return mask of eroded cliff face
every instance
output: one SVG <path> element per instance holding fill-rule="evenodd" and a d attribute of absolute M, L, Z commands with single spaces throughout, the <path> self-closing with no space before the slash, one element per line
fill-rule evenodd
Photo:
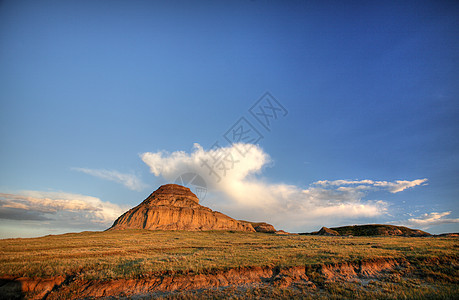
<path fill-rule="evenodd" d="M 143 278 L 103 280 L 90 280 L 81 278 L 77 275 L 69 275 L 65 278 L 61 276 L 46 279 L 36 278 L 0 278 L 0 299 L 61 299 L 70 297 L 79 299 L 96 298 L 145 298 L 154 298 L 158 296 L 175 295 L 181 292 L 194 290 L 203 293 L 207 290 L 217 289 L 232 286 L 238 289 L 255 289 L 259 291 L 265 287 L 292 288 L 302 288 L 304 297 L 311 298 L 327 295 L 327 286 L 332 282 L 345 283 L 347 288 L 374 290 L 388 282 L 393 286 L 401 282 L 422 282 L 423 289 L 434 281 L 420 281 L 432 273 L 424 273 L 432 267 L 443 265 L 452 275 L 457 268 L 457 257 L 443 257 L 410 261 L 404 258 L 381 258 L 359 261 L 286 267 L 272 266 L 242 267 L 220 270 L 213 269 L 199 274 L 192 272 L 166 272 L 155 274 L 146 274 Z M 446 280 L 452 280 L 451 284 L 457 284 L 457 280 L 452 277 Z M 378 290 L 375 295 L 380 295 Z"/>
<path fill-rule="evenodd" d="M 186 230 L 190 231 L 209 230 L 229 230 L 254 232 L 255 230 L 251 225 L 234 219 L 219 212 L 210 209 L 199 204 L 199 200 L 195 194 L 188 188 L 174 184 L 168 184 L 162 186 L 148 197 L 140 204 L 125 213 L 117 219 L 109 230 L 136 229 L 161 230 Z"/>

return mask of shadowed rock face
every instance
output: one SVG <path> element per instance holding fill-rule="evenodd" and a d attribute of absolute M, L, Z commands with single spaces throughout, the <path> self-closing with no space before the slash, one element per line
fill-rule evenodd
<path fill-rule="evenodd" d="M 244 231 L 255 232 L 254 228 L 249 224 L 244 223 L 231 218 L 221 213 L 200 205 L 197 196 L 188 188 L 174 184 L 168 184 L 162 186 L 148 197 L 140 204 L 123 214 L 117 219 L 109 230 L 136 229 L 161 230 L 187 230 L 191 231 L 208 230 L 225 230 Z"/>

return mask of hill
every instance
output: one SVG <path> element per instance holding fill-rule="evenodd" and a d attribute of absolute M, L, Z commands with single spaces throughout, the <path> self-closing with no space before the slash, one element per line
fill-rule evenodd
<path fill-rule="evenodd" d="M 321 230 L 308 233 L 300 233 L 300 235 L 317 235 L 340 236 L 394 236 L 417 237 L 423 237 L 432 236 L 431 234 L 421 230 L 408 228 L 403 226 L 390 225 L 384 224 L 369 224 L 367 225 L 358 225 L 335 227 L 332 228 L 322 227 Z"/>
<path fill-rule="evenodd" d="M 330 229 L 336 231 L 341 235 L 364 236 L 403 236 L 418 237 L 431 236 L 431 234 L 417 229 L 413 229 L 402 226 L 391 225 L 381 224 L 371 224 L 367 225 L 360 225 L 346 226 L 330 228 Z"/>

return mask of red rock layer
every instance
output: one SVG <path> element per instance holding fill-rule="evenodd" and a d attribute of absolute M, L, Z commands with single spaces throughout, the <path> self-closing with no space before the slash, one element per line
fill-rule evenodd
<path fill-rule="evenodd" d="M 186 230 L 190 231 L 209 230 L 225 230 L 244 231 L 255 232 L 254 228 L 249 224 L 234 219 L 221 213 L 200 205 L 197 196 L 188 188 L 174 184 L 168 184 L 162 186 L 148 197 L 140 204 L 125 213 L 117 219 L 109 230 L 136 229 L 161 230 Z"/>

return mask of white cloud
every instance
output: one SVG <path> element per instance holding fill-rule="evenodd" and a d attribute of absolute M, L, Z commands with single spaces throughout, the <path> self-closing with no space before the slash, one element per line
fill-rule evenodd
<path fill-rule="evenodd" d="M 139 178 L 136 175 L 132 174 L 121 173 L 117 171 L 113 170 L 96 169 L 80 168 L 72 168 L 73 170 L 81 172 L 103 179 L 123 184 L 126 187 L 132 190 L 136 191 L 140 191 L 148 186 Z"/>
<path fill-rule="evenodd" d="M 413 187 L 420 185 L 425 185 L 427 181 L 426 177 L 425 179 L 418 179 L 410 181 L 404 180 L 399 180 L 392 182 L 385 181 L 363 180 L 338 180 L 330 181 L 328 180 L 318 181 L 313 184 L 324 186 L 349 186 L 359 185 L 356 187 L 341 187 L 341 189 L 359 189 L 363 190 L 365 189 L 369 190 L 374 188 L 378 188 L 385 189 L 392 193 L 397 193 L 407 189 Z"/>
<path fill-rule="evenodd" d="M 304 226 L 313 224 L 317 226 L 340 222 L 344 220 L 359 218 L 371 218 L 386 215 L 388 205 L 385 201 L 366 200 L 362 199 L 371 191 L 381 189 L 394 193 L 425 183 L 427 179 L 408 181 L 401 180 L 393 182 L 366 180 L 349 181 L 345 180 L 327 181 L 318 181 L 308 187 L 302 187 L 280 183 L 272 183 L 260 178 L 263 168 L 272 162 L 270 158 L 259 146 L 252 145 L 236 144 L 223 148 L 205 151 L 199 144 L 195 144 L 192 153 L 180 151 L 169 153 L 164 151 L 142 153 L 141 158 L 147 164 L 154 175 L 162 177 L 170 182 L 174 182 L 177 177 L 186 172 L 194 172 L 202 176 L 206 182 L 209 189 L 214 192 L 214 197 L 206 200 L 212 202 L 210 206 L 215 209 L 220 209 L 234 217 L 271 222 L 285 229 L 292 230 L 301 230 Z M 223 164 L 212 164 L 214 157 L 226 157 L 226 176 Z M 248 149 L 247 153 L 243 156 L 238 152 L 240 148 Z"/>
<path fill-rule="evenodd" d="M 424 179 L 419 179 L 410 181 L 404 180 L 398 180 L 394 182 L 381 181 L 375 182 L 375 186 L 380 187 L 386 188 L 392 193 L 397 193 L 409 188 L 410 188 L 427 183 L 427 179 L 426 178 Z"/>
<path fill-rule="evenodd" d="M 12 220 L 46 220 L 60 224 L 64 223 L 68 225 L 75 224 L 95 225 L 99 228 L 105 228 L 109 225 L 127 209 L 109 202 L 102 201 L 98 198 L 84 195 L 59 192 L 27 191 L 21 191 L 17 193 L 0 193 L 0 218 Z"/>
<path fill-rule="evenodd" d="M 314 183 L 314 184 L 318 185 L 327 186 L 333 185 L 334 186 L 348 185 L 361 184 L 366 184 L 370 185 L 374 184 L 374 181 L 372 180 L 353 180 L 355 181 L 349 180 L 336 180 L 332 181 L 328 180 L 322 180 Z"/>
<path fill-rule="evenodd" d="M 427 228 L 431 226 L 445 224 L 455 223 L 459 223 L 459 218 L 445 218 L 445 217 L 450 215 L 452 211 L 449 211 L 445 212 L 438 212 L 426 213 L 417 218 L 411 218 L 404 222 L 405 224 L 415 226 L 419 226 L 423 228 Z"/>

